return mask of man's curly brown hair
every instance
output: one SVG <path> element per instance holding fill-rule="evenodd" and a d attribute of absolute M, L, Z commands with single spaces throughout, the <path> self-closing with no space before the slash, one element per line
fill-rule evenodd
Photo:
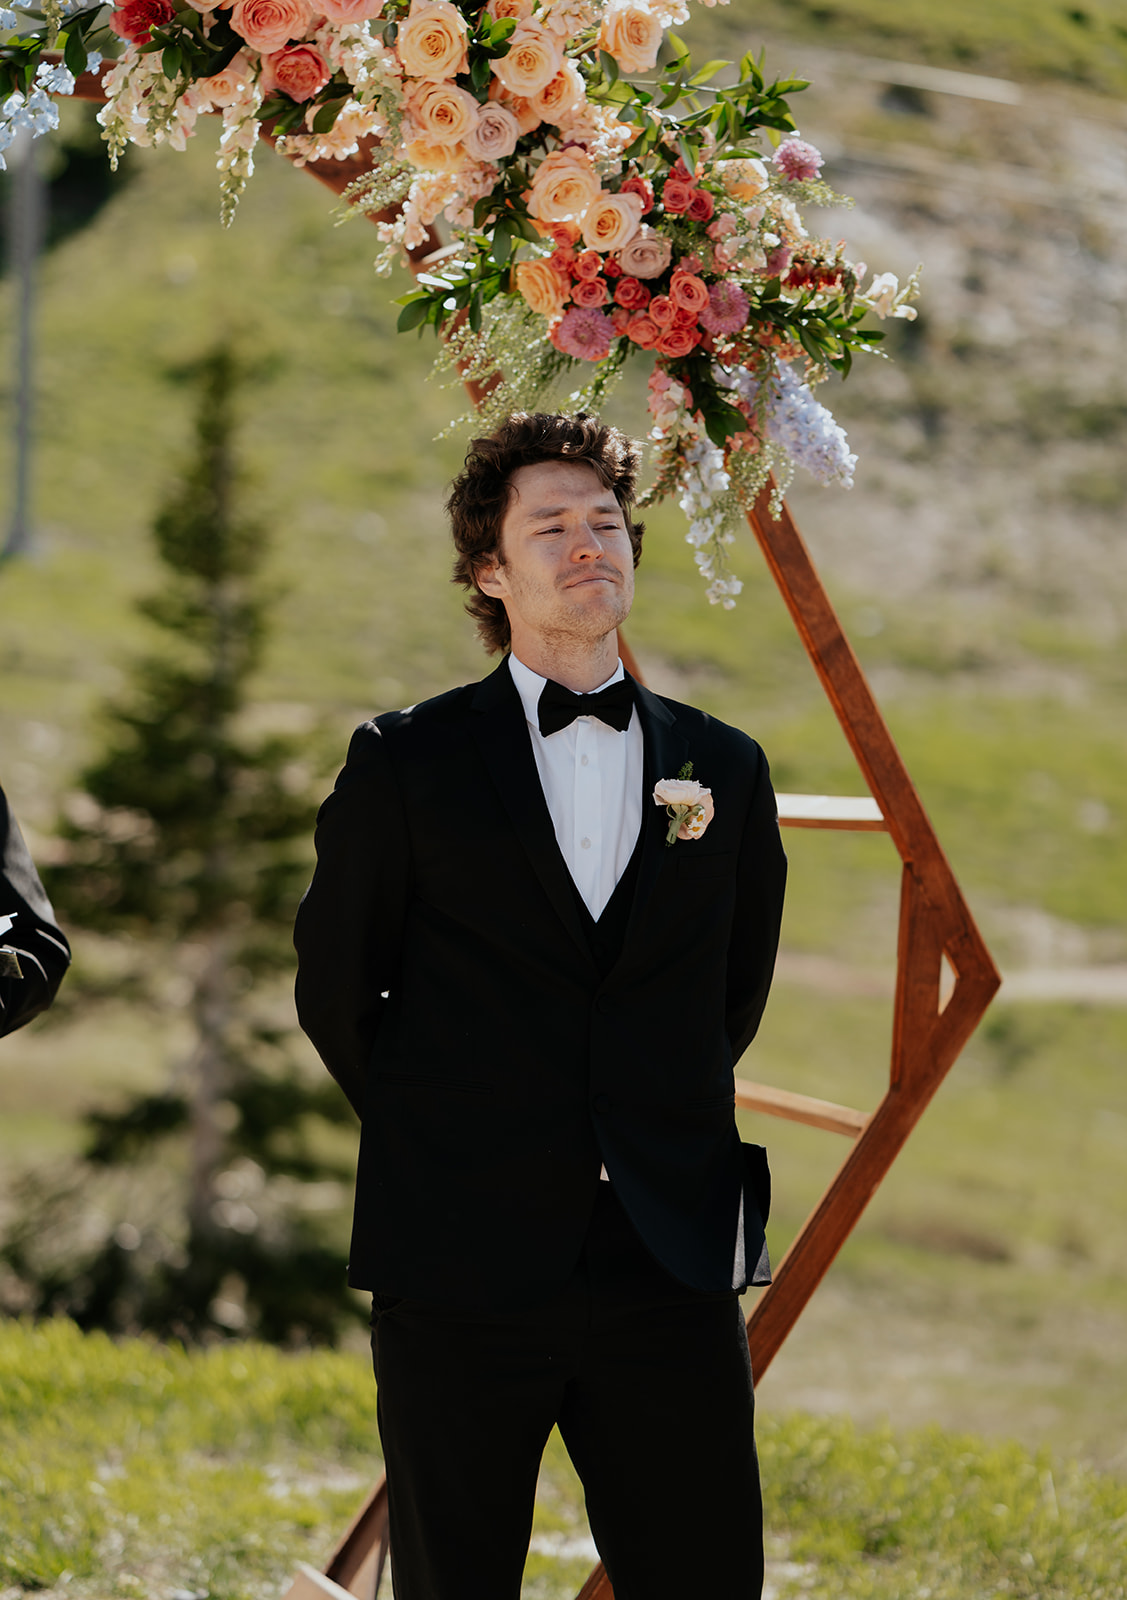
<path fill-rule="evenodd" d="M 511 498 L 511 476 L 519 467 L 557 460 L 585 463 L 593 469 L 604 486 L 612 491 L 622 509 L 637 568 L 645 526 L 630 516 L 640 460 L 640 445 L 618 430 L 583 412 L 573 415 L 516 412 L 509 416 L 490 436 L 472 440 L 462 472 L 454 479 L 446 506 L 457 553 L 451 579 L 471 593 L 465 609 L 476 620 L 478 634 L 489 654 L 509 649 L 512 637 L 503 601 L 483 594 L 477 584 L 477 573 L 494 558 L 502 564 L 501 526 Z"/>

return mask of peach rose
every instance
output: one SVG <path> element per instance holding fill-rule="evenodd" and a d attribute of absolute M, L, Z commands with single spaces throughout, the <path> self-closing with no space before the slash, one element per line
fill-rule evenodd
<path fill-rule="evenodd" d="M 674 306 L 698 316 L 709 304 L 709 295 L 707 286 L 700 278 L 681 270 L 676 270 L 672 275 L 669 296 Z"/>
<path fill-rule="evenodd" d="M 241 50 L 223 70 L 209 77 L 198 79 L 195 86 L 213 105 L 222 107 L 232 104 L 246 86 L 250 60 L 245 51 Z"/>
<path fill-rule="evenodd" d="M 600 192 L 599 178 L 583 152 L 567 151 L 553 151 L 539 164 L 527 195 L 530 214 L 549 226 L 583 215 Z"/>
<path fill-rule="evenodd" d="M 427 142 L 452 145 L 464 140 L 477 121 L 478 103 L 472 95 L 452 84 L 424 82 L 407 96 L 407 104 L 420 138 Z"/>
<path fill-rule="evenodd" d="M 489 15 L 495 20 L 511 18 L 519 22 L 526 20 L 532 16 L 533 10 L 533 0 L 491 0 L 486 9 Z"/>
<path fill-rule="evenodd" d="M 592 249 L 606 252 L 623 249 L 640 229 L 643 206 L 643 200 L 636 194 L 600 194 L 587 208 L 580 219 L 584 242 Z"/>
<path fill-rule="evenodd" d="M 465 139 L 466 148 L 472 156 L 481 161 L 496 162 L 512 154 L 521 133 L 519 122 L 512 111 L 497 103 L 479 106 L 476 122 Z"/>
<path fill-rule="evenodd" d="M 584 82 L 574 62 L 567 61 L 558 73 L 532 99 L 531 104 L 542 120 L 558 123 L 559 119 L 580 104 L 586 94 Z"/>
<path fill-rule="evenodd" d="M 493 77 L 489 85 L 488 97 L 491 102 L 499 102 L 505 105 L 516 118 L 522 135 L 535 130 L 540 124 L 542 120 L 532 101 L 526 97 L 509 95 L 497 78 Z"/>
<path fill-rule="evenodd" d="M 283 48 L 263 57 L 260 84 L 264 94 L 281 91 L 297 102 L 303 102 L 312 98 L 329 80 L 331 73 L 323 57 L 312 45 L 298 44 Z"/>
<path fill-rule="evenodd" d="M 644 280 L 660 276 L 668 266 L 672 255 L 672 245 L 669 239 L 644 224 L 628 243 L 618 254 L 618 261 L 623 273 Z"/>
<path fill-rule="evenodd" d="M 457 7 L 445 0 L 416 0 L 408 17 L 400 24 L 395 46 L 400 61 L 407 76 L 440 83 L 468 69 L 466 21 Z"/>
<path fill-rule="evenodd" d="M 564 63 L 562 42 L 533 19 L 520 22 L 510 39 L 508 54 L 491 61 L 492 72 L 510 94 L 531 98 L 542 92 L 561 71 Z"/>
<path fill-rule="evenodd" d="M 758 158 L 741 158 L 717 162 L 715 168 L 715 174 L 728 194 L 740 199 L 751 199 L 768 187 L 769 180 L 766 165 Z"/>
<path fill-rule="evenodd" d="M 550 319 L 556 318 L 563 312 L 566 301 L 566 287 L 557 273 L 545 259 L 519 262 L 515 269 L 516 288 L 532 310 Z"/>
<path fill-rule="evenodd" d="M 384 0 L 318 0 L 318 12 L 328 20 L 340 24 L 356 23 L 378 17 L 383 8 Z"/>
<path fill-rule="evenodd" d="M 308 31 L 313 19 L 313 12 L 305 0 L 236 0 L 230 19 L 232 28 L 253 48 L 266 55 L 278 50 L 292 39 L 299 39 Z"/>
<path fill-rule="evenodd" d="M 602 258 L 598 252 L 593 250 L 585 250 L 574 260 L 574 271 L 577 278 L 592 279 L 600 276 L 603 265 Z"/>
<path fill-rule="evenodd" d="M 456 173 L 465 164 L 466 152 L 462 144 L 447 145 L 416 138 L 402 146 L 403 154 L 411 164 L 423 171 L 446 174 Z"/>
<path fill-rule="evenodd" d="M 608 292 L 606 284 L 601 278 L 594 279 L 580 278 L 572 285 L 571 297 L 574 304 L 587 307 L 605 305 L 608 299 Z"/>
<path fill-rule="evenodd" d="M 663 28 L 658 18 L 644 6 L 630 3 L 612 3 L 604 14 L 598 38 L 599 46 L 615 59 L 623 72 L 629 74 L 647 71 L 654 67 L 663 37 Z"/>

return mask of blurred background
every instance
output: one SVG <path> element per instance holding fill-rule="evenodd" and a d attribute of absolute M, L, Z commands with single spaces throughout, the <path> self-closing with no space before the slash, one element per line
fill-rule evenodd
<path fill-rule="evenodd" d="M 365 1340 L 358 1309 L 340 1291 L 354 1138 L 293 1020 L 287 922 L 312 865 L 311 818 L 360 719 L 480 676 L 488 667 L 449 580 L 442 498 L 466 434 L 435 440 L 463 398 L 428 381 L 430 343 L 394 333 L 393 284 L 374 277 L 375 231 L 361 219 L 334 228 L 334 197 L 264 148 L 232 229 L 219 228 L 214 142 L 203 123 L 186 154 L 137 150 L 108 178 L 91 107 L 63 104 L 61 133 L 37 147 L 50 211 L 35 300 L 32 476 L 27 526 L 0 572 L 0 776 L 72 940 L 76 960 L 53 1012 L 0 1046 L 0 1306 L 9 1315 L 62 1310 L 88 1326 L 216 1341 L 251 1334 L 292 1346 Z M 1005 981 L 1004 988 L 762 1385 L 762 1406 L 1011 1437 L 1123 1472 L 1127 1329 L 1127 541 L 1127 112 L 1127 16 L 1109 0 L 1069 8 L 1046 0 L 735 1 L 683 30 L 698 60 L 765 46 L 769 71 L 814 80 L 792 103 L 801 132 L 826 154 L 825 177 L 857 205 L 807 218 L 875 272 L 925 266 L 918 321 L 888 325 L 887 360 L 868 358 L 826 398 L 861 458 L 850 493 L 796 481 L 788 499 Z M 740 1075 L 868 1109 L 887 1081 L 900 871 L 884 836 L 788 832 L 791 884 L 777 985 Z M 652 512 L 629 639 L 652 688 L 701 705 L 761 740 L 779 790 L 857 795 L 865 788 L 749 534 L 733 554 L 745 590 L 731 613 L 706 605 L 675 506 Z M 770 1239 L 776 1260 L 846 1152 L 836 1136 L 748 1118 L 745 1135 L 769 1144 L 777 1191 Z M 15 484 L 17 293 L 10 270 L 0 288 L 0 483 Z M 230 603 L 242 654 L 215 676 L 215 606 Z M 185 772 L 206 786 L 219 760 L 228 778 L 220 821 L 203 819 Z M 645 430 L 642 364 L 612 403 L 614 421 Z M 221 536 L 191 526 L 201 494 L 231 512 Z M 191 707 L 207 701 L 207 737 L 193 744 Z M 239 861 L 240 827 L 254 836 L 254 860 Z"/>

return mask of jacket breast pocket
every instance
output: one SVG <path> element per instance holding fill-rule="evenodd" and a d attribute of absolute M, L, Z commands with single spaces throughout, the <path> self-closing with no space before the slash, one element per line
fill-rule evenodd
<path fill-rule="evenodd" d="M 735 876 L 737 859 L 734 852 L 693 854 L 697 847 L 695 841 L 680 841 L 676 848 L 684 853 L 678 855 L 677 870 L 678 881 L 686 884 L 709 882 L 732 882 Z"/>

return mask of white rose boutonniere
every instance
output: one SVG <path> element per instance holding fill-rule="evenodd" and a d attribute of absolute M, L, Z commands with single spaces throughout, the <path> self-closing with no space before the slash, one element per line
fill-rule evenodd
<path fill-rule="evenodd" d="M 699 783 L 691 780 L 692 761 L 684 764 L 676 779 L 663 779 L 656 784 L 653 794 L 654 804 L 665 807 L 671 819 L 665 845 L 670 848 L 677 839 L 694 840 L 702 837 L 714 814 L 714 804 L 710 790 Z"/>

